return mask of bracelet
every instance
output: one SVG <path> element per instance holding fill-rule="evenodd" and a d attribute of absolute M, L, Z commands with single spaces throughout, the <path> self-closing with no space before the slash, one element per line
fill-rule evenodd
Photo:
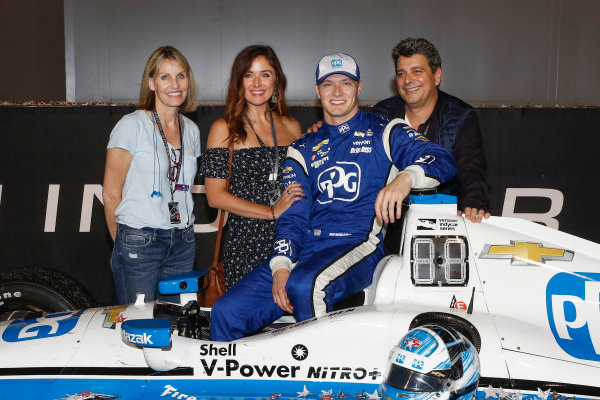
<path fill-rule="evenodd" d="M 275 221 L 276 221 L 276 219 L 274 211 L 273 206 L 270 206 L 270 207 L 272 214 L 272 220 Z"/>

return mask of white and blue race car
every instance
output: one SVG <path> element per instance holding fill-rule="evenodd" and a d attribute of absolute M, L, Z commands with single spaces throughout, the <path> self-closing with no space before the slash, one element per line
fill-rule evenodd
<path fill-rule="evenodd" d="M 422 325 L 435 324 L 454 328 L 470 340 L 479 352 L 481 371 L 477 399 L 600 399 L 600 245 L 525 220 L 492 217 L 476 225 L 457 216 L 455 200 L 447 195 L 411 196 L 399 254 L 385 257 L 376 268 L 373 280 L 358 305 L 302 322 L 281 320 L 262 333 L 229 343 L 207 341 L 209 310 L 199 308 L 195 300 L 200 272 L 161 282 L 162 293 L 180 293 L 180 304 L 138 301 L 134 304 L 56 313 L 25 319 L 0 322 L 0 399 L 189 399 L 382 399 L 381 385 L 390 352 L 408 330 Z"/>

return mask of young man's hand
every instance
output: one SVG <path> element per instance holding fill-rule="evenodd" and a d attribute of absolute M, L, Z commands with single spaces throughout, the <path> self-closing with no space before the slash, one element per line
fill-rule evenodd
<path fill-rule="evenodd" d="M 380 190 L 375 202 L 375 207 L 376 217 L 386 223 L 393 222 L 401 217 L 402 202 L 410 193 L 412 185 L 412 176 L 407 173 L 400 173 L 393 181 Z"/>
<path fill-rule="evenodd" d="M 290 275 L 290 271 L 285 268 L 280 268 L 274 272 L 273 277 L 273 287 L 272 292 L 274 301 L 280 308 L 289 313 L 293 313 L 293 307 L 290 302 L 288 298 L 287 293 L 285 289 L 287 281 Z"/>

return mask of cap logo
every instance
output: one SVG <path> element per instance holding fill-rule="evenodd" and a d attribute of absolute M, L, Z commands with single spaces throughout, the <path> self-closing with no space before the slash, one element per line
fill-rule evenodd
<path fill-rule="evenodd" d="M 342 65 L 342 59 L 333 59 L 331 62 L 331 66 L 334 67 L 341 67 Z"/>

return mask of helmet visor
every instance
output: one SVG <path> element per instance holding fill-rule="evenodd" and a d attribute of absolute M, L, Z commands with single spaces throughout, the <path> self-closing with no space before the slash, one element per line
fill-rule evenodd
<path fill-rule="evenodd" d="M 435 392 L 442 391 L 445 387 L 447 378 L 442 376 L 438 377 L 421 373 L 393 364 L 392 364 L 386 379 L 386 383 L 398 389 L 407 391 L 418 392 Z"/>

